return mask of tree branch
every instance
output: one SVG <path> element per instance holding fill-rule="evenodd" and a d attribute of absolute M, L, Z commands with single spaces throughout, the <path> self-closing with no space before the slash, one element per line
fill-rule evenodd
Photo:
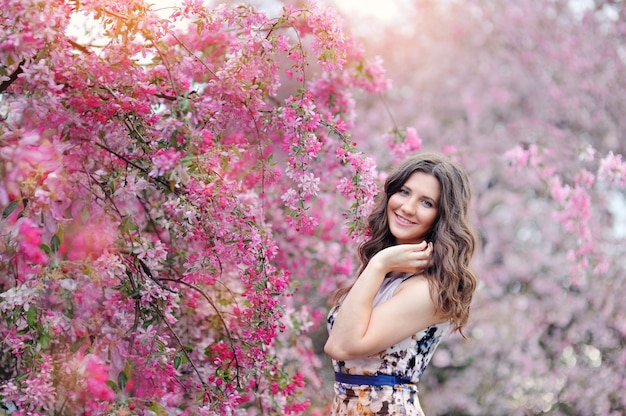
<path fill-rule="evenodd" d="M 148 173 L 147 169 L 144 168 L 137 164 L 115 151 L 100 143 L 95 143 L 95 145 L 114 155 L 129 165 L 137 169 L 147 175 Z M 172 189 L 168 183 L 162 179 L 158 177 L 148 177 L 158 183 L 171 192 L 177 195 L 180 195 L 180 191 L 176 189 Z"/>
<path fill-rule="evenodd" d="M 22 60 L 18 65 L 17 67 L 9 77 L 9 79 L 4 81 L 0 85 L 0 93 L 3 93 L 13 82 L 17 80 L 18 76 L 22 73 L 23 73 L 23 68 L 22 68 L 25 63 L 25 60 Z"/>

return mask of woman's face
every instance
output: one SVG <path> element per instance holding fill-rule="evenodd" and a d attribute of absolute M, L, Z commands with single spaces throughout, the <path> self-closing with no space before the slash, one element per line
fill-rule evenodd
<path fill-rule="evenodd" d="M 391 195 L 388 202 L 387 211 L 389 227 L 398 244 L 417 243 L 422 242 L 433 226 L 439 211 L 440 183 L 434 176 L 416 170 L 407 180 L 398 192 Z"/>

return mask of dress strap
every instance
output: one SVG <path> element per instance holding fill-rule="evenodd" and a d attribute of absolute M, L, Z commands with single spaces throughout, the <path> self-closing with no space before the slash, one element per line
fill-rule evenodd
<path fill-rule="evenodd" d="M 414 384 L 411 380 L 407 380 L 397 376 L 387 375 L 382 374 L 376 375 L 368 375 L 350 374 L 335 372 L 335 380 L 341 383 L 357 385 L 382 386 L 388 386 Z"/>

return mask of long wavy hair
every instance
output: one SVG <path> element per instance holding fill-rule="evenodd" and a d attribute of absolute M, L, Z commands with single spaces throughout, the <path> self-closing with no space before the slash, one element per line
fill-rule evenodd
<path fill-rule="evenodd" d="M 368 237 L 359 247 L 358 252 L 361 264 L 357 274 L 359 276 L 376 253 L 383 249 L 397 244 L 390 230 L 388 220 L 388 202 L 391 196 L 400 190 L 410 176 L 416 172 L 421 172 L 434 176 L 439 182 L 440 188 L 439 213 L 425 240 L 433 243 L 433 252 L 429 266 L 423 273 L 429 281 L 430 294 L 438 314 L 450 322 L 453 330 L 457 330 L 464 337 L 463 328 L 469 319 L 470 305 L 477 283 L 477 278 L 470 269 L 470 262 L 477 244 L 477 235 L 468 218 L 468 213 L 471 197 L 469 179 L 464 169 L 458 164 L 441 154 L 417 154 L 407 159 L 398 166 L 386 179 L 383 192 L 379 194 L 376 205 L 368 218 Z M 339 289 L 333 298 L 336 303 L 353 287 L 353 282 L 350 286 Z"/>

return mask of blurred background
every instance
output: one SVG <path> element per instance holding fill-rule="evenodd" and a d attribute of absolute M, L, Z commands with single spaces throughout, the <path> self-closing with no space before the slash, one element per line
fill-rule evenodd
<path fill-rule="evenodd" d="M 421 400 L 427 415 L 626 415 L 626 289 L 624 283 L 626 275 L 626 170 L 622 156 L 626 151 L 626 4 L 620 0 L 385 0 L 325 0 L 317 3 L 334 9 L 343 18 L 345 30 L 360 42 L 368 56 L 381 58 L 393 87 L 377 97 L 355 94 L 356 127 L 350 132 L 361 150 L 375 158 L 379 169 L 384 172 L 394 161 L 387 142 L 389 130 L 416 129 L 425 150 L 443 151 L 461 162 L 469 171 L 474 193 L 473 220 L 482 238 L 474 266 L 481 282 L 475 297 L 467 341 L 456 335 L 448 337 L 439 348 L 420 385 Z M 319 413 L 332 395 L 332 369 L 322 350 L 327 334 L 323 324 L 310 333 L 320 361 L 320 384 L 310 384 L 311 414 Z M 264 0 L 247 2 L 276 16 L 284 2 Z M 315 308 L 327 308 L 327 295 L 306 299 Z M 174 2 L 164 0 L 156 4 L 166 7 Z"/>

